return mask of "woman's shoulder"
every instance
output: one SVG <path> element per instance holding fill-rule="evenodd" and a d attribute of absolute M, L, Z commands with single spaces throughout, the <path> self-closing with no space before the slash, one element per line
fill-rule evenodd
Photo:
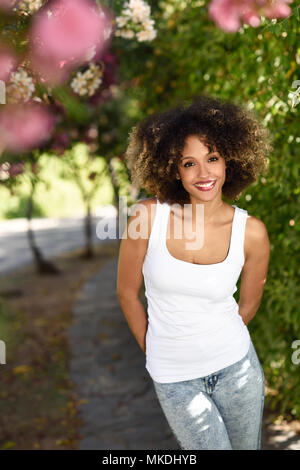
<path fill-rule="evenodd" d="M 139 203 L 142 203 L 146 205 L 147 206 L 152 205 L 154 204 L 155 206 L 158 200 L 156 196 L 148 198 L 146 198 L 136 201 Z"/>
<path fill-rule="evenodd" d="M 136 218 L 139 218 L 140 222 L 142 223 L 144 227 L 147 227 L 146 231 L 147 233 L 147 238 L 149 238 L 151 232 L 152 226 L 156 211 L 157 203 L 157 196 L 149 198 L 146 198 L 136 201 L 130 209 L 130 216 L 129 223 L 135 221 Z M 140 204 L 141 205 L 146 208 L 146 211 L 140 210 L 139 209 Z"/>
<path fill-rule="evenodd" d="M 248 213 L 246 218 L 245 237 L 245 252 L 247 256 L 252 252 L 264 247 L 269 248 L 270 244 L 268 233 L 265 223 L 257 217 Z"/>
<path fill-rule="evenodd" d="M 239 211 L 244 213 L 246 217 L 246 230 L 253 238 L 258 237 L 258 238 L 262 237 L 266 234 L 267 230 L 265 225 L 263 221 L 257 217 L 253 215 L 249 214 L 249 212 L 245 209 L 241 207 L 234 205 L 231 207 L 236 207 Z"/>
<path fill-rule="evenodd" d="M 133 212 L 133 208 L 134 209 L 138 208 L 139 205 L 141 205 L 146 208 L 149 211 L 149 213 L 151 208 L 155 208 L 157 203 L 157 198 L 156 196 L 154 197 L 141 199 L 136 201 L 130 208 L 130 212 Z"/>
<path fill-rule="evenodd" d="M 139 200 L 136 203 L 137 205 L 142 204 L 147 209 L 148 213 L 148 215 L 151 215 L 151 213 L 155 215 L 158 200 L 156 196 L 154 196 L 154 197 L 146 198 Z"/>
<path fill-rule="evenodd" d="M 267 234 L 267 229 L 265 224 L 262 220 L 255 216 L 248 213 L 247 216 L 246 223 L 246 227 L 248 232 L 251 236 L 253 238 L 257 240 L 255 241 L 259 241 L 262 237 L 263 239 Z"/>

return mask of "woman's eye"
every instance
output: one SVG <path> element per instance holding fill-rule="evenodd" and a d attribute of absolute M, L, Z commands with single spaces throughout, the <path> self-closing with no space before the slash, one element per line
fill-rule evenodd
<path fill-rule="evenodd" d="M 210 157 L 209 160 L 216 159 L 213 161 L 219 160 L 219 157 L 215 156 L 216 157 Z M 192 162 L 188 162 L 184 164 L 184 167 L 188 167 L 185 165 L 189 165 L 194 163 Z"/>
<path fill-rule="evenodd" d="M 186 167 L 186 165 L 192 164 L 192 162 L 188 162 L 184 164 L 184 167 Z"/>

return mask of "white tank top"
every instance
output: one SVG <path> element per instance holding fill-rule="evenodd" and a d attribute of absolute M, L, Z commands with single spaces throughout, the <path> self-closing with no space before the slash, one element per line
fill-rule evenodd
<path fill-rule="evenodd" d="M 233 218 L 229 251 L 225 260 L 215 264 L 195 264 L 177 259 L 170 254 L 166 245 L 168 223 L 171 205 L 167 203 L 160 203 L 156 196 L 157 204 L 147 250 L 142 268 L 147 302 L 148 324 L 146 335 L 146 369 L 154 381 L 161 383 L 177 382 L 207 376 L 242 359 L 248 351 L 250 344 L 250 335 L 247 327 L 238 312 L 239 307 L 233 296 L 244 262 L 244 240 L 247 211 L 234 205 L 235 210 Z"/>

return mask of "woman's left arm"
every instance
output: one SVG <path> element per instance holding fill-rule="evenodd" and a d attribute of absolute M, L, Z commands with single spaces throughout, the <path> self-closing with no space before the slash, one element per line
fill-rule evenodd
<path fill-rule="evenodd" d="M 270 253 L 270 243 L 267 230 L 264 223 L 259 219 L 252 216 L 248 216 L 245 231 L 245 240 L 244 244 L 245 260 L 244 266 L 242 272 L 239 302 L 239 313 L 247 326 L 251 320 L 255 315 L 260 305 L 263 292 L 267 277 L 268 268 Z"/>

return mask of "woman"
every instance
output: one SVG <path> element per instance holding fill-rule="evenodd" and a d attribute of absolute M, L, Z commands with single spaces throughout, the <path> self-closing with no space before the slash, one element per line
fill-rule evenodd
<path fill-rule="evenodd" d="M 146 368 L 152 380 L 162 410 L 181 448 L 186 450 L 209 449 L 245 449 L 256 450 L 261 448 L 261 430 L 264 401 L 264 373 L 249 333 L 247 326 L 259 308 L 267 275 L 270 247 L 267 231 L 263 222 L 243 209 L 224 201 L 222 196 L 234 200 L 267 169 L 267 154 L 272 148 L 267 131 L 250 111 L 232 103 L 202 95 L 195 98 L 190 106 L 179 105 L 172 109 L 147 117 L 131 131 L 126 157 L 133 184 L 156 196 L 139 201 L 132 212 L 120 245 L 117 286 L 117 294 L 126 319 L 140 347 L 146 355 Z M 147 306 L 147 315 L 138 294 L 144 278 Z M 241 272 L 240 296 L 238 304 L 233 296 Z"/>

